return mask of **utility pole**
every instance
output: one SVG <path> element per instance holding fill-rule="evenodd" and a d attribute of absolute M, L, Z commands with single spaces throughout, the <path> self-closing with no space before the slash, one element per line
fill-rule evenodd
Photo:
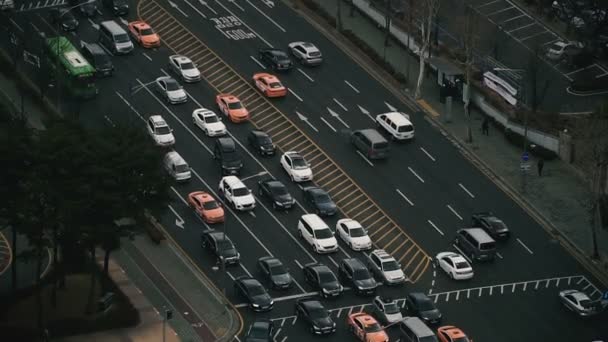
<path fill-rule="evenodd" d="M 337 5 L 336 22 L 336 27 L 338 31 L 342 31 L 342 23 L 341 8 L 341 4 L 342 0 L 335 0 L 337 1 Z"/>
<path fill-rule="evenodd" d="M 227 274 L 226 267 L 226 262 L 224 257 L 220 257 L 221 264 L 222 280 L 221 278 L 222 289 L 223 295 L 226 296 L 226 272 Z M 225 241 L 226 239 L 226 222 L 227 218 L 225 216 L 222 226 L 222 240 Z"/>

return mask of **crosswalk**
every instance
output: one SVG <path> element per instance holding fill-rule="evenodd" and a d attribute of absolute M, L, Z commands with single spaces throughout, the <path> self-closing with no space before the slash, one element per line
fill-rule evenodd
<path fill-rule="evenodd" d="M 24 2 L 20 6 L 16 7 L 16 12 L 22 12 L 41 9 L 54 7 L 63 6 L 67 4 L 67 0 L 32 0 L 34 1 Z"/>

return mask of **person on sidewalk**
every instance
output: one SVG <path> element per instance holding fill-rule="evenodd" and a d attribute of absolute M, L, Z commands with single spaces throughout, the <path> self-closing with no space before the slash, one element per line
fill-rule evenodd
<path fill-rule="evenodd" d="M 542 171 L 544 166 L 544 162 L 543 158 L 539 158 L 538 163 L 537 161 L 538 176 L 541 177 L 542 175 Z"/>
<path fill-rule="evenodd" d="M 487 117 L 486 115 L 482 123 L 482 134 L 488 136 L 489 136 L 489 121 Z"/>

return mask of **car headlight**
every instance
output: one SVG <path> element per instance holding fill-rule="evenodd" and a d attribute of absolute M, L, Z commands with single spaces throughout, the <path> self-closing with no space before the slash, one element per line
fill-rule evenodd
<path fill-rule="evenodd" d="M 274 302 L 272 299 L 269 304 L 269 305 L 273 305 L 274 303 Z"/>
<path fill-rule="evenodd" d="M 313 329 L 315 330 L 319 330 L 320 332 L 321 328 L 318 326 L 313 324 Z"/>
<path fill-rule="evenodd" d="M 334 328 L 336 327 L 336 323 L 334 321 L 332 324 L 333 329 Z"/>
<path fill-rule="evenodd" d="M 328 290 L 324 288 L 323 287 L 322 292 L 328 294 L 329 292 L 329 290 Z"/>
<path fill-rule="evenodd" d="M 275 201 L 275 204 L 278 206 L 283 206 L 283 204 L 281 202 L 277 201 Z"/>
<path fill-rule="evenodd" d="M 258 304 L 252 303 L 252 306 L 257 308 L 261 306 Z"/>

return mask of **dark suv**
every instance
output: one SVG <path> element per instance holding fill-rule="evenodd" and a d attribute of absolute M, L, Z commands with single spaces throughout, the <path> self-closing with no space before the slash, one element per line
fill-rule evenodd
<path fill-rule="evenodd" d="M 110 76 L 112 75 L 114 68 L 112 61 L 110 57 L 100 45 L 96 43 L 88 43 L 82 42 L 82 54 L 92 65 L 96 70 L 96 77 Z"/>
<path fill-rule="evenodd" d="M 484 229 L 490 236 L 496 240 L 507 240 L 510 236 L 510 231 L 506 224 L 500 219 L 491 212 L 479 212 L 472 215 L 471 225 L 474 227 L 478 227 Z"/>
<path fill-rule="evenodd" d="M 285 71 L 290 70 L 293 66 L 293 64 L 287 53 L 279 49 L 267 48 L 269 49 L 261 49 L 259 52 L 259 58 L 261 59 L 262 63 L 270 67 L 274 70 L 279 71 Z"/>
<path fill-rule="evenodd" d="M 243 165 L 240 154 L 237 152 L 236 145 L 235 141 L 229 137 L 221 138 L 216 140 L 214 149 L 213 158 L 217 160 L 221 167 L 222 171 L 222 175 L 239 175 L 241 169 Z"/>
<path fill-rule="evenodd" d="M 204 249 L 209 249 L 218 259 L 226 264 L 238 264 L 240 260 L 240 253 L 236 249 L 236 247 L 230 239 L 225 233 L 212 230 L 207 230 L 202 233 L 201 240 L 201 244 Z"/>

